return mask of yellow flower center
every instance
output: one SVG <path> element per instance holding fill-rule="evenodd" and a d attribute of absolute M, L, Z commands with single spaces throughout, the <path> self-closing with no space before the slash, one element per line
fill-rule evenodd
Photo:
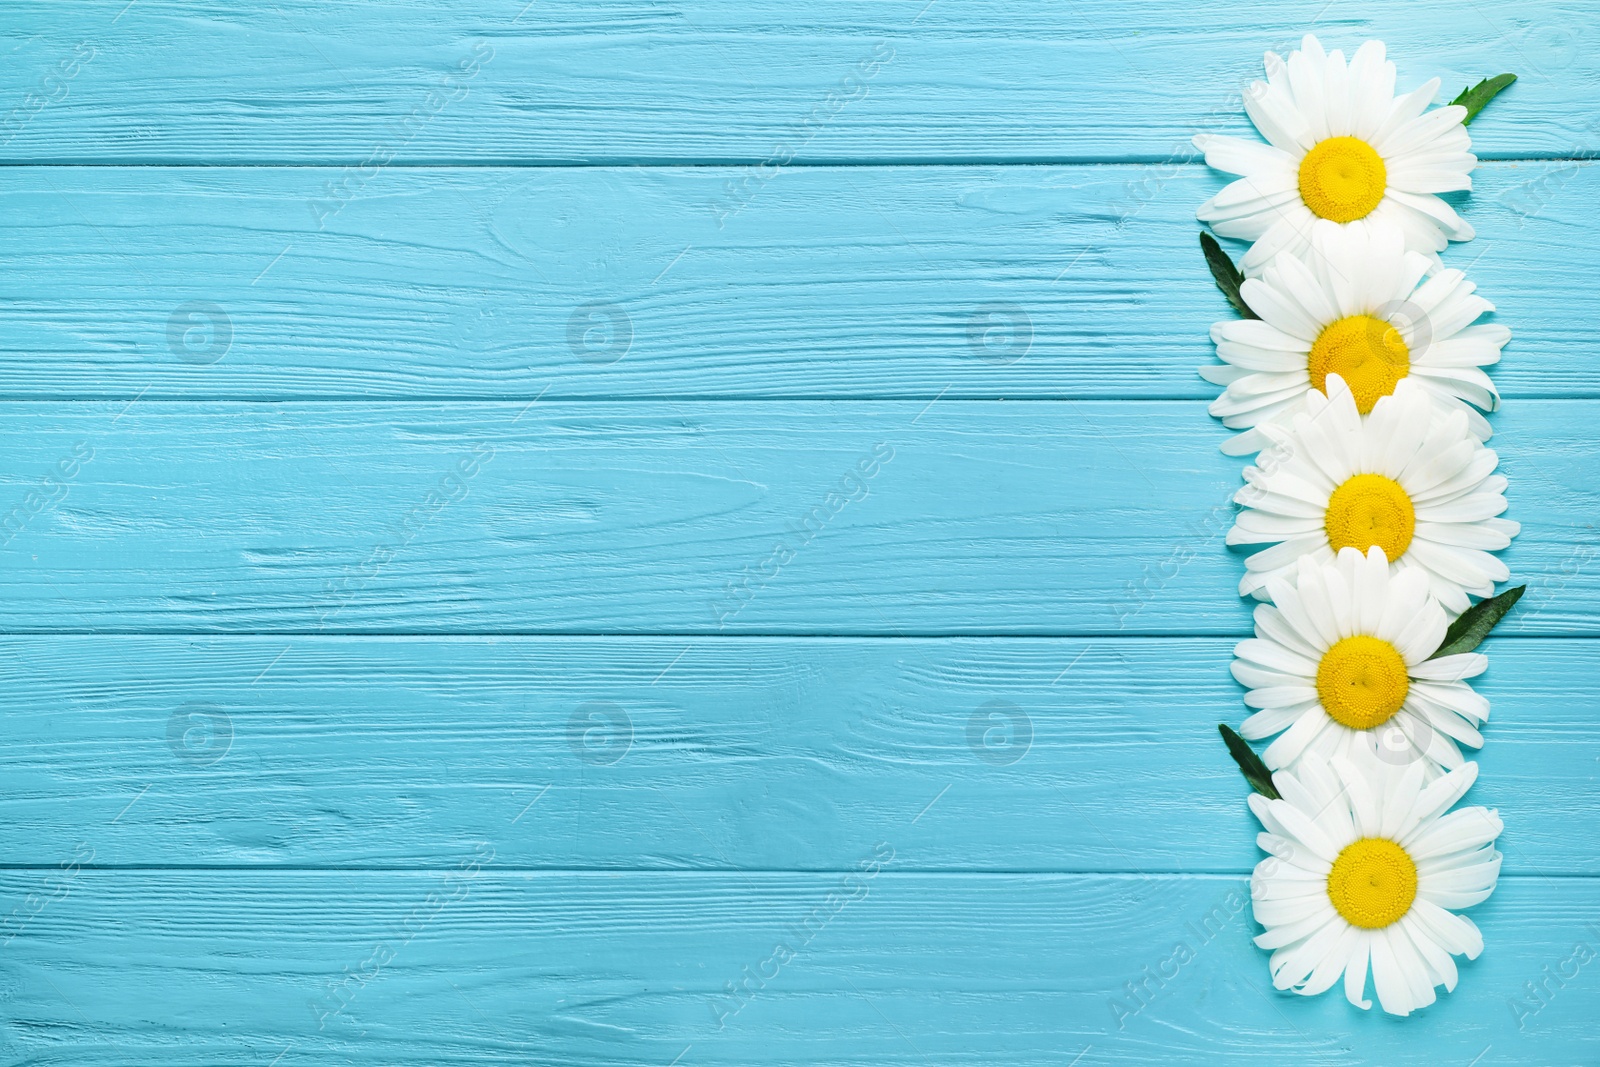
<path fill-rule="evenodd" d="M 1333 137 L 1318 143 L 1304 157 L 1299 168 L 1298 179 L 1302 199 L 1317 216 L 1340 223 L 1346 223 L 1366 217 L 1382 201 L 1387 185 L 1386 166 L 1377 151 L 1364 141 L 1353 137 Z"/>
<path fill-rule="evenodd" d="M 1346 547 L 1355 547 L 1365 555 L 1373 546 L 1381 547 L 1391 564 L 1399 559 L 1410 545 L 1415 527 L 1415 509 L 1406 491 L 1390 478 L 1374 474 L 1358 474 L 1347 480 L 1332 492 L 1325 514 L 1325 528 L 1330 546 L 1335 553 Z"/>
<path fill-rule="evenodd" d="M 1340 915 L 1354 926 L 1366 929 L 1384 928 L 1400 920 L 1410 909 L 1417 892 L 1417 872 L 1415 863 L 1402 847 L 1389 840 L 1380 838 L 1365 838 L 1354 842 L 1343 849 L 1332 866 L 1327 882 L 1327 890 L 1331 902 Z"/>
<path fill-rule="evenodd" d="M 1357 635 L 1338 641 L 1321 657 L 1316 676 L 1316 686 L 1323 708 L 1334 720 L 1351 729 L 1368 730 L 1387 722 L 1402 706 L 1410 689 L 1406 662 L 1392 644 L 1376 637 Z"/>
<path fill-rule="evenodd" d="M 1308 361 L 1311 382 L 1318 391 L 1326 392 L 1326 378 L 1331 373 L 1338 374 L 1350 388 L 1359 411 L 1364 414 L 1370 413 L 1379 399 L 1393 393 L 1397 382 L 1409 374 L 1409 350 L 1397 329 L 1385 320 L 1366 315 L 1354 315 L 1339 320 L 1326 327 L 1312 345 Z"/>

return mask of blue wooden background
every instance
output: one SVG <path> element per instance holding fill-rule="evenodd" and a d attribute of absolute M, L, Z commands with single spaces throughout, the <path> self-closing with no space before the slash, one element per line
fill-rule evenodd
<path fill-rule="evenodd" d="M 0 11 L 0 907 L 0 1062 L 35 1065 L 939 1064 L 1592 1065 L 1600 1062 L 1600 704 L 1599 364 L 1600 14 L 1588 1 L 1063 0 L 524 0 L 228 3 L 216 0 L 8 0 Z M 1493 715 L 1474 799 L 1504 816 L 1505 876 L 1477 918 L 1488 944 L 1455 993 L 1408 1021 L 1273 992 L 1245 902 L 1255 831 L 1213 726 L 1244 715 L 1227 658 L 1249 622 L 1224 534 L 1239 473 L 1204 411 L 1208 324 L 1227 313 L 1197 254 L 1194 208 L 1223 182 L 1195 161 L 1191 133 L 1244 131 L 1237 88 L 1311 28 L 1332 48 L 1384 37 L 1408 87 L 1438 73 L 1447 91 L 1506 69 L 1522 77 L 1472 128 L 1483 165 L 1463 209 L 1481 237 L 1451 251 L 1511 325 L 1495 439 L 1523 534 L 1505 558 L 1531 592 L 1490 646 Z"/>

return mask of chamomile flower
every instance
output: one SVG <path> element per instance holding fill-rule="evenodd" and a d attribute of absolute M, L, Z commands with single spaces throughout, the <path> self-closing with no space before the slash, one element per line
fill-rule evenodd
<path fill-rule="evenodd" d="M 1477 925 L 1454 911 L 1483 902 L 1496 886 L 1502 858 L 1492 845 L 1504 826 L 1495 812 L 1478 806 L 1449 810 L 1475 781 L 1478 765 L 1470 762 L 1427 784 L 1422 763 L 1401 767 L 1306 755 L 1295 772 L 1277 771 L 1272 780 L 1282 799 L 1251 794 L 1249 805 L 1265 828 L 1257 843 L 1270 855 L 1255 867 L 1251 885 L 1253 914 L 1266 931 L 1254 939 L 1259 947 L 1272 950 L 1270 969 L 1275 987 L 1305 995 L 1319 995 L 1343 977 L 1346 999 L 1363 1010 L 1368 969 L 1382 1010 L 1401 1016 L 1435 1002 L 1437 985 L 1453 992 L 1458 976 L 1454 955 L 1476 959 L 1484 944 Z"/>
<path fill-rule="evenodd" d="M 1268 579 L 1267 590 L 1273 603 L 1255 608 L 1255 637 L 1237 645 L 1231 673 L 1249 689 L 1244 703 L 1258 710 L 1241 724 L 1240 735 L 1252 741 L 1280 734 L 1262 755 L 1270 769 L 1290 768 L 1303 756 L 1372 758 L 1399 764 L 1422 761 L 1430 777 L 1463 764 L 1459 743 L 1478 749 L 1483 742 L 1476 726 L 1487 718 L 1490 704 L 1462 680 L 1483 673 L 1488 657 L 1470 652 L 1430 659 L 1442 644 L 1448 626 L 1446 614 L 1429 593 L 1427 575 L 1415 567 L 1393 575 L 1382 548 L 1374 546 L 1364 555 L 1351 546 L 1341 549 L 1334 564 L 1323 565 L 1301 556 L 1293 584 L 1278 576 Z"/>
<path fill-rule="evenodd" d="M 1247 276 L 1256 274 L 1281 251 L 1304 254 L 1314 219 L 1355 226 L 1384 221 L 1402 230 L 1408 249 L 1434 255 L 1450 241 L 1470 240 L 1475 232 L 1437 193 L 1471 189 L 1470 173 L 1477 163 L 1464 123 L 1466 108 L 1456 104 L 1427 110 L 1441 83 L 1436 78 L 1404 96 L 1394 96 L 1396 73 L 1381 41 L 1367 41 L 1347 61 L 1339 50 L 1326 54 L 1315 37 L 1308 34 L 1286 61 L 1273 52 L 1265 53 L 1266 82 L 1256 81 L 1243 92 L 1246 111 L 1267 143 L 1211 134 L 1196 135 L 1193 142 L 1213 168 L 1241 176 L 1204 204 L 1197 215 L 1220 235 L 1256 242 L 1240 263 Z"/>
<path fill-rule="evenodd" d="M 1260 427 L 1272 442 L 1243 473 L 1247 484 L 1233 498 L 1243 506 L 1226 538 L 1228 544 L 1272 544 L 1247 558 L 1240 594 L 1267 599 L 1271 578 L 1293 578 L 1303 555 L 1320 564 L 1332 563 L 1339 550 L 1350 546 L 1365 554 L 1376 545 L 1396 572 L 1421 570 L 1435 599 L 1449 612 L 1459 613 L 1469 606 L 1468 594 L 1487 596 L 1510 572 L 1491 552 L 1507 547 L 1520 528 L 1517 522 L 1499 517 L 1506 507 L 1504 476 L 1493 474 L 1499 459 L 1469 432 L 1465 412 L 1441 408 L 1417 384 L 1402 378 L 1392 395 L 1379 399 L 1364 419 L 1351 391 L 1337 374 L 1327 375 L 1327 393 L 1308 391 L 1306 409 L 1285 426 L 1271 422 Z"/>
<path fill-rule="evenodd" d="M 1225 389 L 1209 410 L 1230 428 L 1245 429 L 1299 411 L 1309 390 L 1323 390 L 1329 374 L 1342 376 L 1364 415 L 1402 379 L 1410 379 L 1445 406 L 1465 410 L 1471 431 L 1481 440 L 1491 436 L 1489 424 L 1473 407 L 1494 411 L 1500 400 L 1494 384 L 1481 368 L 1497 362 L 1511 332 L 1502 325 L 1473 323 L 1494 308 L 1457 269 L 1442 270 L 1423 281 L 1429 262 L 1422 254 L 1404 251 L 1402 234 L 1390 226 L 1371 226 L 1359 231 L 1320 221 L 1313 227 L 1311 253 L 1304 261 L 1290 253 L 1277 256 L 1260 277 L 1244 281 L 1240 295 L 1261 319 L 1235 319 L 1214 324 L 1211 333 L 1224 365 L 1201 368 L 1201 376 Z M 1254 452 L 1265 444 L 1259 433 L 1244 433 L 1222 446 L 1230 454 Z"/>

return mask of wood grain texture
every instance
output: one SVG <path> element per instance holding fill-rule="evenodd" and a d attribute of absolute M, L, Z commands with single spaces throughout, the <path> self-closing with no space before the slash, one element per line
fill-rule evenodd
<path fill-rule="evenodd" d="M 11 50 L 0 77 L 0 97 L 23 109 L 2 149 L 9 161 L 145 163 L 328 162 L 356 165 L 373 158 L 420 162 L 751 162 L 773 159 L 931 162 L 1165 160 L 1188 158 L 1196 129 L 1243 130 L 1237 90 L 1260 73 L 1264 48 L 1290 49 L 1309 28 L 1348 53 L 1369 36 L 1387 40 L 1407 89 L 1441 76 L 1441 102 L 1483 77 L 1510 69 L 1523 77 L 1473 137 L 1485 156 L 1568 156 L 1600 148 L 1597 14 L 1583 0 L 1535 0 L 1509 7 L 1441 0 L 1352 7 L 1311 0 L 1264 4 L 1222 0 L 1055 3 L 1050 0 L 992 0 L 982 3 L 735 0 L 683 3 L 492 0 L 461 6 L 410 0 L 380 6 L 293 0 L 257 7 L 206 0 L 92 0 L 70 4 L 30 0 L 6 5 Z M 87 63 L 57 67 L 87 46 Z M 464 75 L 479 47 L 490 57 Z"/>
<path fill-rule="evenodd" d="M 10 864 L 56 865 L 63 842 L 91 841 L 98 866 L 274 865 L 448 868 L 493 830 L 498 868 L 848 870 L 884 826 L 897 824 L 898 869 L 1022 871 L 1246 871 L 1259 859 L 1243 784 L 1214 729 L 1244 715 L 1227 640 L 1094 640 L 161 638 L 92 637 L 6 638 L 0 645 L 0 760 L 8 782 L 0 803 L 0 852 Z M 1600 842 L 1570 829 L 1590 819 L 1600 767 L 1600 722 L 1592 683 L 1597 641 L 1495 638 L 1488 646 L 1493 669 L 1476 684 L 1494 706 L 1472 802 L 1499 809 L 1509 828 L 1500 846 L 1518 873 L 1600 874 Z"/>
<path fill-rule="evenodd" d="M 1195 402 L 913 402 L 820 403 L 236 404 L 11 403 L 0 407 L 0 446 L 13 460 L 0 611 L 4 631 L 226 632 L 887 634 L 892 635 L 1169 633 L 1247 633 L 1248 607 L 1235 593 L 1243 562 L 1221 544 L 1232 518 L 1239 463 L 1215 451 L 1219 432 Z M 1507 632 L 1595 635 L 1600 618 L 1593 524 L 1596 401 L 1522 401 L 1501 413 L 1497 438 L 1522 534 L 1505 556 L 1513 574 L 1536 587 Z"/>
<path fill-rule="evenodd" d="M 319 219 L 340 172 L 324 168 L 0 168 L 0 211 L 6 214 L 7 253 L 0 265 L 0 395 L 18 398 L 698 398 L 1208 398 L 1216 393 L 1195 371 L 1216 360 L 1206 327 L 1232 315 L 1211 282 L 1196 243 L 1195 207 L 1223 183 L 1203 167 L 806 167 L 779 174 L 721 226 L 714 212 L 739 172 L 724 168 L 512 169 L 390 168 L 360 187 L 334 216 Z M 1446 253 L 1449 264 L 1466 267 L 1516 336 L 1493 375 L 1506 397 L 1600 397 L 1600 299 L 1590 281 L 1600 269 L 1586 214 L 1600 191 L 1600 171 L 1573 163 L 1486 164 L 1465 209 L 1482 237 Z"/>
<path fill-rule="evenodd" d="M 1600 879 L 1504 878 L 1494 898 L 1472 911 L 1489 947 L 1478 961 L 1463 964 L 1459 989 L 1411 1020 L 1353 1010 L 1337 992 L 1310 1000 L 1272 991 L 1254 945 L 1244 878 L 914 874 L 893 870 L 915 853 L 898 842 L 906 815 L 880 829 L 861 860 L 889 859 L 875 875 L 512 873 L 495 872 L 496 831 L 463 854 L 460 872 L 55 872 L 65 887 L 5 947 L 6 1059 L 40 1065 L 313 1064 L 396 1065 L 745 1064 L 1021 1064 L 1244 1064 L 1465 1064 L 1491 1045 L 1498 1064 L 1586 1064 L 1600 1052 L 1592 1011 Z M 0 875 L 0 905 L 39 891 L 39 871 Z M 1525 983 L 1546 981 L 1548 1004 L 1530 998 Z M 1572 973 L 1575 945 L 1587 945 L 1590 962 Z M 1570 976 L 1558 989 L 1545 970 Z"/>
<path fill-rule="evenodd" d="M 527 1065 L 1400 1065 L 1576 1067 L 1600 1062 L 1600 898 L 1596 418 L 1600 413 L 1592 155 L 1600 149 L 1600 12 L 1580 0 L 1366 5 L 1225 0 L 806 0 L 524 0 L 223 3 L 218 0 L 11 0 L 0 40 L 0 1043 L 0 1064 L 177 1067 Z M 1204 410 L 1208 323 L 1227 314 L 1195 248 L 1194 208 L 1223 182 L 1193 160 L 1192 133 L 1248 132 L 1236 89 L 1309 28 L 1335 48 L 1384 37 L 1408 87 L 1440 74 L 1442 97 L 1502 69 L 1522 75 L 1471 130 L 1484 166 L 1462 207 L 1481 239 L 1450 250 L 1517 334 L 1495 376 L 1509 403 L 1493 421 L 1521 537 L 1504 558 L 1531 591 L 1489 646 L 1492 717 L 1473 800 L 1500 809 L 1507 876 L 1475 917 L 1488 945 L 1452 995 L 1408 1021 L 1272 992 L 1245 901 L 1254 830 L 1213 725 L 1243 717 L 1228 650 L 1249 624 L 1224 534 L 1239 473 Z"/>

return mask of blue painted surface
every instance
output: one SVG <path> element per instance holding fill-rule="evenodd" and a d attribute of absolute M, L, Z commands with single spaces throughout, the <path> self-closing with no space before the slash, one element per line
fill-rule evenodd
<path fill-rule="evenodd" d="M 1600 698 L 1596 694 L 1600 258 L 1593 220 L 1600 15 L 1577 0 L 1517 5 L 1176 2 L 828 2 L 356 4 L 18 0 L 0 35 L 0 277 L 0 1064 L 682 1064 L 1600 1064 Z M 1484 775 L 1471 795 L 1505 817 L 1505 879 L 1475 915 L 1488 944 L 1454 993 L 1408 1021 L 1272 992 L 1243 899 L 1254 831 L 1213 725 L 1244 715 L 1226 660 L 1249 615 L 1233 594 L 1241 562 L 1221 546 L 1238 469 L 1204 411 L 1207 325 L 1226 311 L 1194 249 L 1193 209 L 1222 182 L 1193 163 L 1188 134 L 1244 127 L 1229 97 L 1265 48 L 1290 45 L 1313 21 L 1331 47 L 1385 36 L 1406 85 L 1516 70 L 1523 79 L 1472 128 L 1485 164 L 1464 207 L 1481 238 L 1454 250 L 1510 327 L 1495 438 L 1523 533 L 1505 559 L 1531 593 L 1491 643 Z M 802 166 L 759 171 L 779 151 Z"/>

